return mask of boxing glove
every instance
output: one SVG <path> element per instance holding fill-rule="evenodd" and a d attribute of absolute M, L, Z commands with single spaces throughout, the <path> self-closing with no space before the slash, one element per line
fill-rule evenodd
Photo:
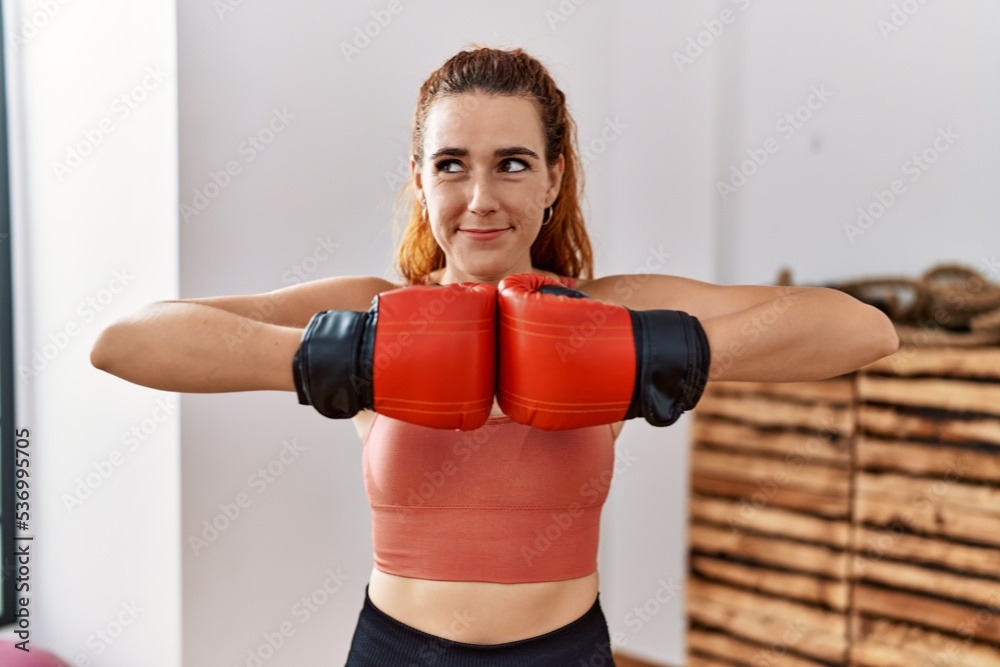
<path fill-rule="evenodd" d="M 698 319 L 683 311 L 663 310 L 636 311 L 590 298 L 585 293 L 565 287 L 550 277 L 530 273 L 507 276 L 498 285 L 499 360 L 497 398 L 503 412 L 517 422 L 545 430 L 561 430 L 606 424 L 643 416 L 653 426 L 668 426 L 697 404 L 704 390 L 710 364 L 710 350 L 706 336 Z"/>
<path fill-rule="evenodd" d="M 327 310 L 314 315 L 306 327 L 293 360 L 293 377 L 300 404 L 311 406 L 328 418 L 348 418 L 365 408 L 390 417 L 435 428 L 469 430 L 482 426 L 490 415 L 495 390 L 496 338 L 496 288 L 490 284 L 462 283 L 435 287 L 418 285 L 376 294 L 368 312 Z"/>

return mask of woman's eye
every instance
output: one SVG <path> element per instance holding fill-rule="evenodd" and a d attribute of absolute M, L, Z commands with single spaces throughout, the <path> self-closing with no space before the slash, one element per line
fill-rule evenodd
<path fill-rule="evenodd" d="M 529 170 L 530 166 L 524 161 L 516 158 L 507 158 L 501 164 L 501 170 L 505 173 L 518 173 Z M 436 171 L 446 173 L 458 173 L 458 170 L 451 169 L 452 166 L 460 166 L 459 162 L 455 160 L 443 160 L 435 164 Z M 520 166 L 520 168 L 505 168 L 515 164 Z"/>
<path fill-rule="evenodd" d="M 444 160 L 439 162 L 435 164 L 436 171 L 440 172 L 453 173 L 448 167 L 451 165 L 456 165 L 459 163 L 454 160 Z"/>
<path fill-rule="evenodd" d="M 514 158 L 510 158 L 506 160 L 505 159 L 503 164 L 511 164 L 516 163 L 522 165 L 522 169 L 509 170 L 508 173 L 517 173 L 528 170 L 529 166 L 527 163 L 522 160 Z"/>

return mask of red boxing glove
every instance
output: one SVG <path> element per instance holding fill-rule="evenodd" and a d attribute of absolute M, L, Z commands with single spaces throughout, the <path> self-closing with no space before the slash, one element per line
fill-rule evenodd
<path fill-rule="evenodd" d="M 682 311 L 662 310 L 636 311 L 593 299 L 546 276 L 535 274 L 517 274 L 504 278 L 499 285 L 499 372 L 497 395 L 501 410 L 515 421 L 545 430 L 561 430 L 606 424 L 642 416 L 655 427 L 673 424 L 685 410 L 693 408 L 703 393 L 710 363 L 710 351 L 704 331 L 696 318 Z"/>
<path fill-rule="evenodd" d="M 293 363 L 293 374 L 300 404 L 313 405 L 322 415 L 332 418 L 347 418 L 366 408 L 390 417 L 435 428 L 470 430 L 484 425 L 492 409 L 495 385 L 496 288 L 489 284 L 461 283 L 442 286 L 412 286 L 377 294 L 369 311 L 324 311 L 314 315 L 305 330 Z"/>

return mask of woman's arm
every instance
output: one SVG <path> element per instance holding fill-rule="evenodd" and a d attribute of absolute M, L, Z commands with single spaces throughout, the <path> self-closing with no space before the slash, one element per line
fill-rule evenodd
<path fill-rule="evenodd" d="M 844 293 L 830 288 L 744 285 L 724 286 L 675 276 L 642 274 L 638 275 L 614 275 L 592 281 L 582 289 L 592 297 L 637 310 L 663 309 L 684 311 L 698 318 L 705 330 L 711 352 L 710 380 L 768 381 L 781 382 L 820 380 L 850 372 L 896 351 L 899 344 L 895 329 L 888 317 L 879 310 Z"/>
<path fill-rule="evenodd" d="M 292 360 L 301 339 L 302 331 L 314 313 L 324 310 L 369 310 L 373 296 L 396 287 L 381 278 L 349 276 L 305 283 L 266 294 L 155 302 L 112 323 L 99 336 L 91 352 L 91 362 L 96 367 L 131 382 L 160 390 L 182 392 L 221 392 L 259 390 L 294 390 Z"/>
<path fill-rule="evenodd" d="M 879 310 L 837 290 L 819 287 L 781 296 L 738 312 L 707 319 L 701 322 L 708 340 L 712 359 L 708 380 L 784 382 L 820 380 L 850 372 L 895 352 L 899 344 L 895 329 L 886 315 Z"/>

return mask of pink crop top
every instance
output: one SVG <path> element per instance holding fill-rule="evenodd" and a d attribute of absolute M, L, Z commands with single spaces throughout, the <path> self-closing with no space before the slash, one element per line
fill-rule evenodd
<path fill-rule="evenodd" d="M 484 426 L 472 431 L 434 429 L 377 414 L 363 445 L 364 484 L 372 509 L 375 568 L 390 574 L 423 579 L 509 583 L 552 581 L 582 577 L 596 571 L 600 515 L 610 487 L 614 462 L 614 437 L 611 424 L 564 431 L 545 431 L 519 424 L 504 416 L 490 417 Z"/>

